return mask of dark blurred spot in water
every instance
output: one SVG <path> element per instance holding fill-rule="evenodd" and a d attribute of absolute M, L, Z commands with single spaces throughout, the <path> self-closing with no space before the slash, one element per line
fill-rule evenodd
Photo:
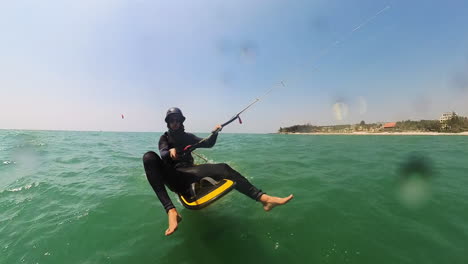
<path fill-rule="evenodd" d="M 399 171 L 399 186 L 398 193 L 401 201 L 407 208 L 416 209 L 422 207 L 430 198 L 431 194 L 430 185 L 430 181 L 434 173 L 432 162 L 427 156 L 419 153 L 412 153 L 401 163 Z"/>

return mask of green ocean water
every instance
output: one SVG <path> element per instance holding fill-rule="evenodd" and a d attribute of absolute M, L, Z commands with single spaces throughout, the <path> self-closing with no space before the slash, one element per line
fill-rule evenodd
<path fill-rule="evenodd" d="M 234 191 L 208 208 L 198 211 L 185 210 L 173 197 L 183 218 L 178 231 L 168 238 L 163 235 L 167 225 L 167 216 L 145 177 L 141 157 L 146 151 L 156 150 L 160 133 L 128 133 L 0 130 L 0 263 L 242 263 L 468 263 L 468 136 L 364 136 L 241 134 L 221 134 L 215 147 L 197 151 L 212 162 L 226 162 L 267 193 L 280 196 L 294 194 L 295 198 L 287 205 L 264 212 L 261 205 Z M 407 167 L 415 168 L 411 174 L 402 173 Z"/>

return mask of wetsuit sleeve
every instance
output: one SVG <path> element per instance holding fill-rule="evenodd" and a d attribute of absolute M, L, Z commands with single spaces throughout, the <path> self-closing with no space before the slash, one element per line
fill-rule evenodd
<path fill-rule="evenodd" d="M 218 134 L 217 132 L 216 134 L 212 135 L 208 140 L 202 143 L 197 147 L 201 148 L 210 148 L 214 146 L 216 142 Z M 196 143 L 197 143 L 203 139 L 192 134 L 188 134 L 191 136 L 192 145 Z"/>
<path fill-rule="evenodd" d="M 163 160 L 169 158 L 169 145 L 167 137 L 164 133 L 160 138 L 159 143 L 159 147 L 160 155 Z"/>

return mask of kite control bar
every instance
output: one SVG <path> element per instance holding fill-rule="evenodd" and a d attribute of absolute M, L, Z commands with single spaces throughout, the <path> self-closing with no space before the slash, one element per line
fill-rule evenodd
<path fill-rule="evenodd" d="M 220 125 L 221 127 L 214 130 L 213 130 L 209 136 L 192 145 L 190 145 L 186 146 L 183 150 L 183 155 L 187 154 L 193 151 L 197 148 L 204 142 L 208 140 L 214 135 L 221 131 L 223 127 L 224 127 L 231 123 L 237 119 L 241 125 L 242 123 L 242 119 L 241 121 L 240 114 L 241 114 L 253 105 L 258 102 L 264 97 L 270 93 L 276 86 L 274 86 L 264 94 L 261 98 L 257 98 L 246 107 L 239 112 L 226 122 Z M 281 86 L 285 87 L 285 85 L 283 81 L 280 82 Z"/>

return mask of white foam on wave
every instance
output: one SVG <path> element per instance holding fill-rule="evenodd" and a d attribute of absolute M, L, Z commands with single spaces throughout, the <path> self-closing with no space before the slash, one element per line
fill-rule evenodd
<path fill-rule="evenodd" d="M 21 187 L 10 189 L 9 189 L 6 191 L 12 192 L 16 192 L 24 190 L 27 190 L 31 188 L 31 187 L 35 187 L 39 185 L 38 183 L 32 183 L 34 184 L 29 184 Z"/>
<path fill-rule="evenodd" d="M 77 219 L 81 219 L 79 218 L 85 217 L 89 215 L 89 209 L 86 209 L 83 214 L 79 214 L 76 218 Z"/>

